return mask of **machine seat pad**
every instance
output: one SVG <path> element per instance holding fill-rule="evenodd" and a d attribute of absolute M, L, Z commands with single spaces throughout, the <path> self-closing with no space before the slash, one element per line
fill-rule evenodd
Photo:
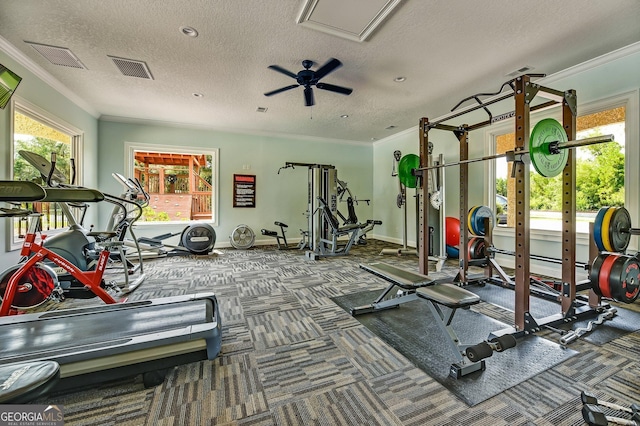
<path fill-rule="evenodd" d="M 60 366 L 56 361 L 43 361 L 19 362 L 0 365 L 0 395 L 0 404 L 13 403 L 15 404 L 28 402 L 47 392 L 56 384 L 60 377 Z"/>
<path fill-rule="evenodd" d="M 76 202 L 99 202 L 104 200 L 104 195 L 100 192 L 96 190 L 85 188 L 47 188 L 45 198 L 41 201 L 46 202 L 67 202 L 71 203 Z"/>
<path fill-rule="evenodd" d="M 274 237 L 278 236 L 277 232 L 275 231 L 268 230 L 266 229 L 262 229 L 261 231 L 262 235 L 268 236 L 272 236 Z"/>
<path fill-rule="evenodd" d="M 273 223 L 277 226 L 279 226 L 287 228 L 288 226 L 287 224 L 277 221 Z"/>
<path fill-rule="evenodd" d="M 415 293 L 420 297 L 448 307 L 452 309 L 463 308 L 480 302 L 480 297 L 477 295 L 469 291 L 450 283 L 444 283 L 431 286 L 418 288 Z"/>
<path fill-rule="evenodd" d="M 32 182 L 24 181 L 14 181 L 0 180 L 0 201 L 7 202 L 28 202 L 42 200 L 45 196 L 45 190 L 40 186 Z"/>
<path fill-rule="evenodd" d="M 384 279 L 404 289 L 415 289 L 415 288 L 433 284 L 434 280 L 425 275 L 420 274 L 390 265 L 385 263 L 376 262 L 369 264 L 360 264 L 360 268 Z"/>

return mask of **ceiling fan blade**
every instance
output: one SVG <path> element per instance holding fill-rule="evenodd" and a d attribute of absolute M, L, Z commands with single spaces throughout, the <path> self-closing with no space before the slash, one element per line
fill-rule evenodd
<path fill-rule="evenodd" d="M 312 106 L 315 104 L 313 91 L 311 87 L 307 86 L 304 90 L 305 104 L 307 106 Z"/>
<path fill-rule="evenodd" d="M 286 75 L 295 79 L 297 78 L 297 74 L 296 74 L 285 69 L 277 65 L 270 65 L 268 68 Z"/>
<path fill-rule="evenodd" d="M 353 89 L 335 85 L 324 83 L 317 83 L 316 87 L 319 89 L 326 90 L 333 92 L 340 93 L 346 95 L 348 95 L 352 93 Z"/>
<path fill-rule="evenodd" d="M 315 80 L 317 81 L 319 80 L 336 69 L 342 66 L 342 63 L 338 59 L 332 58 L 330 60 L 318 69 L 315 73 Z"/>
<path fill-rule="evenodd" d="M 266 96 L 270 96 L 289 90 L 299 87 L 299 85 L 295 84 L 296 85 L 291 85 L 265 93 L 263 94 Z"/>

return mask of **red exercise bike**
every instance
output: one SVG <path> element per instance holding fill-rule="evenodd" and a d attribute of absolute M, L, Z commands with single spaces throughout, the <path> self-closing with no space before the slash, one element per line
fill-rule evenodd
<path fill-rule="evenodd" d="M 46 236 L 42 234 L 40 242 L 36 241 L 41 214 L 18 208 L 3 209 L 0 212 L 0 216 L 9 217 L 28 217 L 28 227 L 20 254 L 25 261 L 4 271 L 0 277 L 0 317 L 15 314 L 20 310 L 32 308 L 40 305 L 49 299 L 60 300 L 64 299 L 55 270 L 44 262 L 51 263 L 67 272 L 107 304 L 122 302 L 127 299 L 117 300 L 107 291 L 111 287 L 103 281 L 103 276 L 109 260 L 112 248 L 123 244 L 120 237 L 126 232 L 126 226 L 118 226 L 114 232 L 100 232 L 91 234 L 100 242 L 101 250 L 98 256 L 95 269 L 87 271 L 82 270 L 60 254 L 49 249 L 43 245 Z M 9 202 L 29 202 L 38 201 L 45 202 L 88 203 L 106 200 L 113 203 L 121 204 L 118 199 L 95 190 L 84 188 L 49 188 L 45 189 L 31 182 L 0 181 L 0 201 Z M 114 285 L 113 291 L 120 290 Z"/>

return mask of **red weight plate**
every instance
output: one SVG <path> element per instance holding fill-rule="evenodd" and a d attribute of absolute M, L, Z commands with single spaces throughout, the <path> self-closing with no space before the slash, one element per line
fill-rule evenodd
<path fill-rule="evenodd" d="M 602 296 L 609 298 L 613 298 L 611 291 L 610 284 L 611 269 L 615 260 L 620 256 L 612 254 L 609 254 L 603 261 L 599 274 L 599 286 Z"/>

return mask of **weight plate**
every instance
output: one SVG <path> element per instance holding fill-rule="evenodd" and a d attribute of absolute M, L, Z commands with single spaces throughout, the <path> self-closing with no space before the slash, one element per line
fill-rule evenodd
<path fill-rule="evenodd" d="M 417 184 L 417 177 L 413 174 L 413 170 L 420 167 L 420 159 L 417 155 L 413 154 L 409 154 L 402 157 L 398 164 L 398 175 L 400 180 L 402 184 L 409 188 L 416 188 Z"/>
<path fill-rule="evenodd" d="M 618 256 L 614 262 L 611 269 L 611 274 L 609 280 L 612 298 L 623 303 L 632 303 L 638 298 L 640 279 L 640 266 L 635 258 L 630 256 Z"/>
<path fill-rule="evenodd" d="M 609 207 L 604 207 L 600 208 L 596 216 L 594 224 L 594 241 L 599 251 L 605 251 L 604 247 L 602 243 L 602 222 L 605 215 Z"/>
<path fill-rule="evenodd" d="M 469 210 L 467 217 L 467 228 L 469 232 L 473 235 L 476 235 L 473 228 L 473 215 L 474 211 L 480 207 L 478 206 L 472 206 Z"/>
<path fill-rule="evenodd" d="M 608 257 L 608 254 L 599 254 L 594 260 L 591 266 L 590 271 L 589 277 L 591 284 L 592 290 L 599 296 L 603 296 L 599 286 L 599 280 L 600 272 L 604 259 Z"/>
<path fill-rule="evenodd" d="M 617 252 L 624 253 L 629 245 L 631 234 L 628 232 L 631 227 L 631 220 L 630 215 L 626 208 L 622 207 L 616 207 L 611 217 L 608 229 L 609 240 L 611 245 L 612 251 Z"/>
<path fill-rule="evenodd" d="M 537 172 L 544 177 L 554 177 L 561 173 L 567 163 L 569 152 L 567 149 L 560 150 L 559 154 L 553 154 L 549 152 L 549 144 L 552 142 L 567 142 L 568 139 L 563 127 L 557 120 L 548 118 L 542 120 L 535 125 L 531 133 L 529 144 L 529 153 L 531 162 Z"/>
<path fill-rule="evenodd" d="M 600 270 L 598 280 L 598 285 L 603 296 L 609 298 L 613 298 L 610 285 L 611 269 L 615 261 L 618 257 L 618 255 L 608 254 L 606 258 L 603 261 Z"/>
<path fill-rule="evenodd" d="M 609 225 L 611 221 L 611 218 L 616 208 L 610 207 L 606 212 L 603 219 L 602 224 L 602 228 L 601 233 L 602 243 L 605 251 L 614 252 L 610 239 L 609 234 Z"/>
<path fill-rule="evenodd" d="M 473 212 L 472 223 L 472 227 L 474 230 L 476 235 L 484 236 L 486 232 L 484 221 L 485 218 L 489 218 L 489 222 L 492 223 L 493 217 L 493 213 L 491 209 L 486 206 L 480 206 Z"/>
<path fill-rule="evenodd" d="M 479 237 L 474 237 L 469 240 L 468 244 L 468 248 L 467 252 L 469 260 L 481 259 L 485 257 L 485 243 L 483 238 Z"/>

